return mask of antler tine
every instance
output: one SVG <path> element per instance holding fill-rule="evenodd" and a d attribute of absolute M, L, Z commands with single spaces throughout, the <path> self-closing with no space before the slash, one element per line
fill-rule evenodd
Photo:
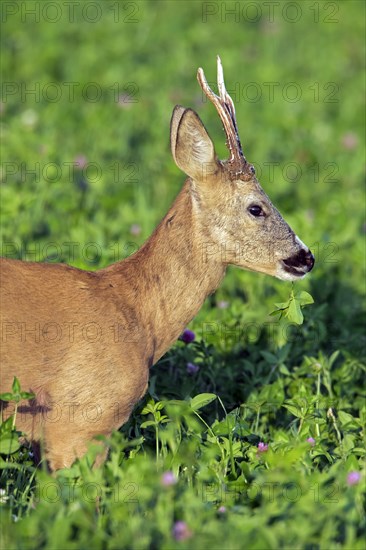
<path fill-rule="evenodd" d="M 219 93 L 222 100 L 227 106 L 229 110 L 232 120 L 236 123 L 235 107 L 232 99 L 228 93 L 225 86 L 223 69 L 220 56 L 217 55 L 217 80 Z"/>
<path fill-rule="evenodd" d="M 203 91 L 208 98 L 214 105 L 218 113 L 223 124 L 227 139 L 227 143 L 230 153 L 230 157 L 229 162 L 232 163 L 237 171 L 242 171 L 247 162 L 243 154 L 237 128 L 234 104 L 225 87 L 223 69 L 220 57 L 217 55 L 217 83 L 220 96 L 217 96 L 212 90 L 208 84 L 202 68 L 198 68 L 197 78 Z"/>

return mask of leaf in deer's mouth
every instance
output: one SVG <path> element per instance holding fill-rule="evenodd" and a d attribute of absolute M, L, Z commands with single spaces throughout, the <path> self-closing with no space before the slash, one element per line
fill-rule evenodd
<path fill-rule="evenodd" d="M 285 302 L 281 303 L 276 303 L 275 305 L 277 309 L 270 313 L 271 316 L 276 315 L 283 316 L 287 318 L 290 322 L 300 325 L 302 324 L 304 319 L 302 311 L 302 307 L 314 303 L 313 297 L 309 293 L 305 291 L 301 291 L 296 293 L 292 290 L 289 300 Z"/>

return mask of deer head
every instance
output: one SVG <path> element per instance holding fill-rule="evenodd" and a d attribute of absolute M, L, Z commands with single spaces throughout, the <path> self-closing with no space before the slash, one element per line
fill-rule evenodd
<path fill-rule="evenodd" d="M 219 97 L 209 87 L 202 68 L 198 70 L 197 78 L 204 93 L 216 108 L 222 122 L 226 135 L 226 141 L 230 155 L 227 161 L 218 160 L 212 141 L 198 115 L 192 110 L 177 106 L 173 113 L 171 124 L 171 148 L 174 159 L 178 167 L 188 175 L 191 189 L 196 217 L 202 225 L 202 245 L 206 247 L 206 252 L 224 264 L 231 264 L 247 269 L 272 275 L 284 280 L 294 280 L 304 277 L 314 266 L 314 258 L 308 247 L 298 238 L 266 195 L 255 176 L 255 169 L 246 159 L 243 153 L 237 127 L 234 104 L 225 87 L 221 60 L 217 56 L 217 76 Z"/>

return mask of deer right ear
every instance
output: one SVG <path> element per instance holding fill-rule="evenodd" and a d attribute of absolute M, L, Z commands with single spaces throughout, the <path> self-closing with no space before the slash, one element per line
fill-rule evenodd
<path fill-rule="evenodd" d="M 202 122 L 197 114 L 191 109 L 177 105 L 173 112 L 171 121 L 170 138 L 172 154 L 177 166 L 189 176 L 194 179 L 202 182 L 208 174 L 216 172 L 218 167 L 218 163 L 213 144 Z"/>

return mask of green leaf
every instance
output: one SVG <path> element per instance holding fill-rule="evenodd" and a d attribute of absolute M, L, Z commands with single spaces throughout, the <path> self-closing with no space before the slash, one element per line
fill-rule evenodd
<path fill-rule="evenodd" d="M 282 406 L 286 408 L 290 413 L 296 417 L 300 418 L 304 415 L 303 414 L 299 406 L 288 404 L 283 404 Z"/>
<path fill-rule="evenodd" d="M 329 359 L 329 367 L 331 367 L 337 358 L 340 353 L 340 350 L 337 350 L 333 352 Z"/>
<path fill-rule="evenodd" d="M 24 472 L 24 466 L 23 464 L 19 464 L 15 462 L 6 462 L 0 455 L 0 470 L 10 469 L 23 470 Z"/>
<path fill-rule="evenodd" d="M 299 325 L 303 323 L 303 315 L 301 311 L 300 303 L 294 299 L 291 301 L 286 315 L 289 321 Z"/>
<path fill-rule="evenodd" d="M 344 411 L 340 410 L 338 412 L 338 418 L 342 427 L 345 427 L 357 429 L 359 427 L 361 427 L 361 423 L 350 414 Z"/>
<path fill-rule="evenodd" d="M 142 409 L 141 414 L 143 415 L 150 414 L 154 414 L 156 411 L 157 410 L 155 402 L 149 401 L 146 406 Z"/>
<path fill-rule="evenodd" d="M 225 419 L 219 422 L 216 421 L 212 426 L 212 431 L 213 431 L 215 435 L 228 435 L 228 434 L 233 432 L 235 428 L 236 424 L 236 420 L 234 416 L 228 415 Z"/>
<path fill-rule="evenodd" d="M 6 420 L 1 422 L 0 425 L 0 436 L 5 433 L 10 434 L 13 430 L 13 422 L 14 418 L 13 415 L 11 416 L 9 416 Z"/>
<path fill-rule="evenodd" d="M 13 400 L 13 394 L 9 392 L 4 393 L 0 394 L 0 398 L 1 400 L 9 402 Z"/>
<path fill-rule="evenodd" d="M 291 298 L 285 302 L 281 303 L 275 303 L 275 306 L 280 310 L 286 310 L 289 306 L 291 299 Z"/>
<path fill-rule="evenodd" d="M 155 426 L 156 424 L 156 422 L 152 420 L 150 420 L 143 422 L 140 426 L 141 428 L 145 428 L 151 426 Z"/>
<path fill-rule="evenodd" d="M 271 363 L 277 364 L 278 360 L 278 357 L 272 353 L 271 353 L 267 351 L 261 351 L 260 353 L 269 364 L 273 364 Z"/>
<path fill-rule="evenodd" d="M 16 376 L 14 378 L 12 386 L 12 390 L 13 394 L 20 394 L 21 389 L 19 381 Z"/>
<path fill-rule="evenodd" d="M 13 432 L 11 433 L 7 433 L 2 435 L 0 439 L 0 453 L 3 454 L 11 454 L 17 451 L 20 447 L 21 446 L 18 439 L 17 435 Z"/>
<path fill-rule="evenodd" d="M 290 371 L 288 369 L 285 364 L 282 363 L 279 367 L 279 372 L 282 374 L 287 375 L 291 375 Z"/>
<path fill-rule="evenodd" d="M 198 395 L 191 399 L 190 404 L 191 408 L 196 411 L 200 409 L 213 401 L 217 398 L 216 394 L 208 393 L 203 393 Z"/>
<path fill-rule="evenodd" d="M 282 315 L 284 310 L 280 309 L 276 310 L 275 310 L 269 313 L 270 316 L 280 315 L 280 319 Z"/>
<path fill-rule="evenodd" d="M 22 391 L 20 394 L 21 399 L 27 400 L 29 399 L 33 399 L 35 398 L 35 394 L 34 393 Z"/>
<path fill-rule="evenodd" d="M 355 436 L 350 434 L 345 434 L 343 438 L 342 443 L 343 450 L 344 452 L 348 452 L 352 450 L 355 446 Z"/>
<path fill-rule="evenodd" d="M 302 324 L 304 319 L 302 314 L 301 307 L 310 304 L 314 302 L 313 298 L 308 292 L 304 291 L 300 291 L 296 294 L 292 291 L 289 299 L 287 302 L 279 303 L 275 303 L 276 308 L 278 309 L 270 313 L 270 315 L 274 315 L 279 314 L 281 318 L 284 314 L 290 322 L 300 325 Z"/>
<path fill-rule="evenodd" d="M 296 300 L 300 302 L 301 306 L 302 306 L 314 303 L 314 299 L 313 298 L 308 292 L 304 291 L 299 291 L 301 292 L 297 292 L 294 297 L 295 299 Z"/>

